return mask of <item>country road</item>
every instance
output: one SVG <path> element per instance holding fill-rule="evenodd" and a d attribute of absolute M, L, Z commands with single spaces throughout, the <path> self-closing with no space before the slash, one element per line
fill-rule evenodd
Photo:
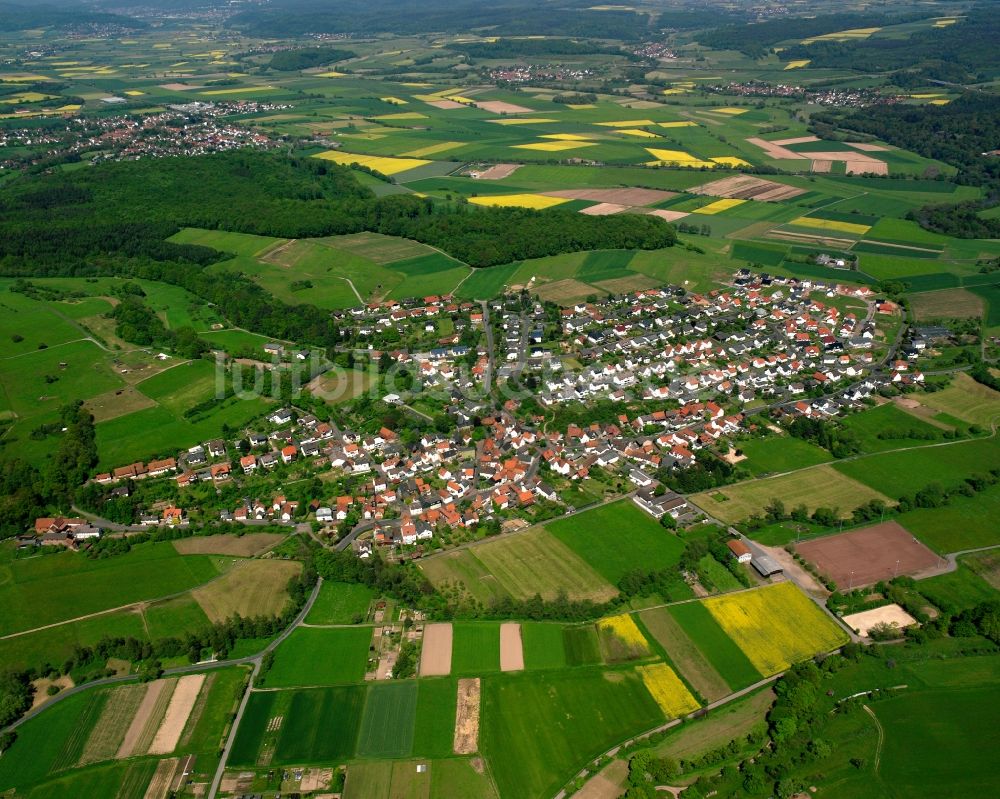
<path fill-rule="evenodd" d="M 256 653 L 245 657 L 225 660 L 199 663 L 165 669 L 162 676 L 175 676 L 222 668 L 259 663 L 263 656 L 277 647 L 301 624 L 311 609 L 318 595 L 323 578 L 319 578 L 310 596 L 296 618 L 274 639 L 263 649 Z M 121 675 L 87 682 L 62 691 L 39 707 L 29 711 L 25 715 L 2 730 L 0 732 L 12 731 L 54 705 L 72 696 L 93 688 L 136 681 L 135 675 Z"/>

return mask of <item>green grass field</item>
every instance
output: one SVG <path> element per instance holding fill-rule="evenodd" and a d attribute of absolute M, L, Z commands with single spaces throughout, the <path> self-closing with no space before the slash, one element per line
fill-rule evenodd
<path fill-rule="evenodd" d="M 754 683 L 762 677 L 747 657 L 721 627 L 701 602 L 688 602 L 668 607 L 669 614 L 702 655 L 733 691 Z"/>
<path fill-rule="evenodd" d="M 489 762 L 501 799 L 540 799 L 554 795 L 582 764 L 627 736 L 663 722 L 663 714 L 637 675 L 631 671 L 603 672 L 597 669 L 580 669 L 567 672 L 534 672 L 515 676 L 489 677 L 483 683 L 480 747 Z"/>
<path fill-rule="evenodd" d="M 779 473 L 832 461 L 832 456 L 825 450 L 811 443 L 792 437 L 775 437 L 759 438 L 737 443 L 738 448 L 748 457 L 744 464 L 754 475 L 759 476 L 772 473 Z"/>
<path fill-rule="evenodd" d="M 641 563 L 644 569 L 666 569 L 678 564 L 684 544 L 677 536 L 669 532 L 629 500 L 621 500 L 546 525 L 546 529 L 592 567 L 611 584 L 617 584 L 624 574 Z"/>
<path fill-rule="evenodd" d="M 843 421 L 844 426 L 857 435 L 863 452 L 874 453 L 892 449 L 924 445 L 943 440 L 943 430 L 939 427 L 934 426 L 903 410 L 893 403 L 887 403 L 880 406 L 849 415 Z"/>
<path fill-rule="evenodd" d="M 136 545 L 128 554 L 106 559 L 90 559 L 80 553 L 62 552 L 21 559 L 5 558 L 0 564 L 0 600 L 7 611 L 0 623 L 0 633 L 17 632 L 144 600 L 179 592 L 207 582 L 220 574 L 219 561 L 209 556 L 180 556 L 169 542 Z"/>
<path fill-rule="evenodd" d="M 527 670 L 564 668 L 567 664 L 567 659 L 564 640 L 564 629 L 561 624 L 537 622 L 526 622 L 521 624 L 522 643 L 525 666 Z"/>
<path fill-rule="evenodd" d="M 500 670 L 500 659 L 499 623 L 453 623 L 452 673 L 459 676 L 476 676 Z"/>
<path fill-rule="evenodd" d="M 356 616 L 365 617 L 375 593 L 366 586 L 354 583 L 343 583 L 324 581 L 318 597 L 306 619 L 307 624 L 351 624 Z"/>
<path fill-rule="evenodd" d="M 568 626 L 563 629 L 563 641 L 566 662 L 569 666 L 592 665 L 602 663 L 599 638 L 596 629 L 593 625 L 584 625 L 582 626 Z"/>
<path fill-rule="evenodd" d="M 414 742 L 414 730 L 418 698 L 418 685 L 413 680 L 393 683 L 376 683 L 369 686 L 357 746 L 358 757 L 390 758 L 405 757 L 411 753 Z"/>
<path fill-rule="evenodd" d="M 896 497 L 912 493 L 932 483 L 950 486 L 958 485 L 965 476 L 981 473 L 1000 467 L 1000 443 L 995 439 L 983 439 L 939 446 L 933 446 L 888 453 L 835 464 L 833 469 L 887 496 Z"/>
<path fill-rule="evenodd" d="M 418 681 L 418 688 L 413 740 L 413 755 L 425 757 L 448 757 L 452 755 L 457 698 L 457 681 L 452 678 L 423 678 Z"/>
<path fill-rule="evenodd" d="M 943 554 L 1000 543 L 1000 487 L 993 486 L 970 497 L 956 496 L 945 506 L 937 508 L 919 509 L 900 514 L 898 521 L 924 543 L 939 553 Z"/>
<path fill-rule="evenodd" d="M 267 674 L 265 684 L 269 687 L 312 686 L 326 686 L 360 682 L 364 678 L 372 634 L 369 627 L 327 629 L 299 628 L 275 650 L 274 665 Z"/>
<path fill-rule="evenodd" d="M 748 481 L 693 495 L 691 499 L 711 515 L 728 523 L 734 523 L 758 512 L 774 498 L 780 498 L 788 508 L 804 504 L 811 512 L 818 507 L 838 508 L 843 514 L 873 499 L 889 499 L 877 491 L 836 470 L 835 465 L 823 465 L 777 477 Z M 848 465 L 853 466 L 864 461 L 855 461 Z"/>

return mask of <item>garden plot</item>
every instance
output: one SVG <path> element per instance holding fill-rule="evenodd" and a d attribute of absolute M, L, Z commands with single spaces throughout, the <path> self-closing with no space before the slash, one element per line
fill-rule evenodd
<path fill-rule="evenodd" d="M 711 182 L 689 189 L 689 193 L 726 198 L 751 199 L 759 201 L 778 202 L 788 200 L 805 193 L 805 190 L 792 186 L 762 179 L 748 175 L 738 175 Z"/>
<path fill-rule="evenodd" d="M 801 543 L 796 546 L 798 553 L 831 579 L 840 587 L 858 588 L 903 575 L 914 575 L 946 565 L 944 561 L 919 541 L 895 520 L 862 529 Z"/>
<path fill-rule="evenodd" d="M 148 749 L 148 754 L 169 754 L 176 748 L 189 717 L 194 707 L 205 680 L 204 674 L 182 676 L 178 681 L 163 719 Z"/>
<path fill-rule="evenodd" d="M 455 754 L 472 754 L 478 751 L 478 745 L 480 714 L 481 681 L 479 677 L 462 679 L 458 680 L 456 718 L 453 749 Z"/>

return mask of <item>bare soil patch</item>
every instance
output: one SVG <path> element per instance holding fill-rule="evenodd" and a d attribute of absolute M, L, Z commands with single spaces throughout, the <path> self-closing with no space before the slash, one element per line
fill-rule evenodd
<path fill-rule="evenodd" d="M 767 141 L 758 137 L 751 137 L 746 139 L 747 142 L 756 146 L 763 150 L 768 157 L 775 159 L 788 159 L 792 160 L 803 159 L 802 155 L 775 143 Z"/>
<path fill-rule="evenodd" d="M 476 178 L 482 180 L 499 180 L 508 177 L 520 168 L 521 164 L 497 164 L 481 172 L 475 174 Z"/>
<path fill-rule="evenodd" d="M 240 557 L 252 557 L 264 552 L 284 539 L 284 535 L 276 533 L 255 533 L 241 536 L 224 534 L 207 536 L 196 536 L 188 538 L 175 540 L 173 544 L 178 553 L 183 555 L 196 554 L 205 554 L 228 555 Z"/>
<path fill-rule="evenodd" d="M 913 575 L 929 570 L 943 567 L 946 563 L 894 520 L 870 527 L 801 543 L 796 548 L 799 553 L 840 586 L 857 588 L 902 575 Z"/>
<path fill-rule="evenodd" d="M 621 794 L 628 776 L 628 763 L 624 760 L 616 759 L 588 780 L 580 791 L 575 794 L 576 799 L 617 799 Z"/>
<path fill-rule="evenodd" d="M 84 406 L 94 417 L 95 422 L 102 422 L 122 416 L 147 408 L 154 407 L 157 403 L 132 386 L 126 386 L 119 389 L 110 391 L 91 398 L 84 402 Z"/>
<path fill-rule="evenodd" d="M 628 210 L 629 206 L 622 205 L 611 203 L 599 203 L 599 204 L 580 210 L 580 213 L 590 216 L 602 216 L 615 214 L 623 211 Z"/>
<path fill-rule="evenodd" d="M 300 782 L 299 789 L 303 792 L 309 792 L 328 788 L 332 779 L 333 773 L 333 768 L 327 768 L 317 769 L 305 769 Z"/>
<path fill-rule="evenodd" d="M 817 137 L 812 135 L 808 135 L 810 136 L 796 137 L 778 140 L 774 140 L 770 143 L 777 146 L 788 146 L 797 144 L 817 142 L 821 140 Z"/>
<path fill-rule="evenodd" d="M 502 672 L 515 671 L 520 671 L 524 669 L 524 660 L 520 624 L 515 622 L 504 622 L 500 628 L 500 664 Z"/>
<path fill-rule="evenodd" d="M 648 211 L 648 215 L 656 216 L 669 222 L 677 221 L 690 215 L 689 212 L 674 211 L 666 209 L 656 209 Z"/>
<path fill-rule="evenodd" d="M 811 163 L 811 171 L 815 173 L 829 173 L 832 168 L 833 162 L 829 160 L 824 160 L 814 159 Z"/>
<path fill-rule="evenodd" d="M 478 741 L 480 706 L 480 695 L 481 685 L 480 678 L 463 678 L 458 681 L 456 720 L 453 747 L 455 754 L 472 754 L 478 751 Z"/>
<path fill-rule="evenodd" d="M 942 318 L 977 318 L 982 316 L 984 311 L 984 302 L 982 298 L 966 289 L 960 288 L 918 293 L 911 296 L 911 306 L 918 321 Z"/>
<path fill-rule="evenodd" d="M 136 684 L 113 688 L 106 700 L 99 717 L 87 740 L 78 762 L 79 766 L 114 758 L 122 744 L 123 739 L 133 720 L 146 692 L 144 685 Z"/>
<path fill-rule="evenodd" d="M 628 206 L 644 206 L 663 201 L 672 197 L 677 196 L 676 192 L 639 188 L 617 188 L 613 189 L 572 189 L 543 192 L 544 196 L 558 197 L 567 199 L 588 200 L 601 203 L 610 203 Z"/>
<path fill-rule="evenodd" d="M 174 751 L 197 699 L 205 679 L 204 674 L 182 676 L 178 681 L 163 719 L 148 749 L 148 754 L 168 754 Z"/>
<path fill-rule="evenodd" d="M 573 304 L 584 299 L 595 292 L 593 288 L 587 284 L 574 279 L 566 279 L 544 284 L 538 286 L 537 293 L 544 300 L 548 300 L 564 306 Z"/>
<path fill-rule="evenodd" d="M 864 152 L 883 152 L 890 151 L 891 148 L 886 146 L 872 143 L 844 142 L 848 145 Z"/>
<path fill-rule="evenodd" d="M 168 758 L 158 762 L 156 769 L 144 795 L 143 799 L 165 799 L 170 791 L 179 762 L 179 758 Z"/>
<path fill-rule="evenodd" d="M 162 702 L 163 710 L 157 711 L 161 706 L 161 698 L 165 695 L 169 696 L 173 689 L 173 681 L 160 679 L 147 684 L 144 696 L 128 728 L 117 753 L 118 759 L 130 757 L 137 751 L 144 752 L 147 747 L 139 747 L 140 740 L 144 737 L 147 728 L 153 726 L 157 727 L 164 711 L 166 702 Z"/>
<path fill-rule="evenodd" d="M 855 160 L 847 160 L 845 163 L 845 169 L 847 174 L 863 174 L 888 175 L 888 165 L 886 162 L 874 160 L 865 160 L 861 161 Z"/>
<path fill-rule="evenodd" d="M 161 85 L 160 87 L 171 91 L 183 91 L 194 90 L 204 88 L 201 86 L 175 82 Z"/>
<path fill-rule="evenodd" d="M 428 101 L 427 104 L 437 109 L 446 110 L 459 109 L 465 107 L 460 103 L 449 100 L 438 100 L 436 101 Z"/>
<path fill-rule="evenodd" d="M 895 623 L 900 629 L 917 624 L 916 620 L 896 603 L 842 617 L 843 621 L 860 635 L 866 636 L 871 628 L 877 625 L 885 623 Z"/>
<path fill-rule="evenodd" d="M 474 103 L 477 108 L 493 113 L 500 114 L 513 114 L 534 113 L 534 110 L 503 101 L 483 101 Z"/>
<path fill-rule="evenodd" d="M 714 181 L 693 188 L 689 191 L 696 194 L 726 198 L 747 199 L 776 202 L 789 199 L 804 193 L 803 189 L 747 175 L 738 175 Z"/>
<path fill-rule="evenodd" d="M 69 675 L 65 675 L 53 680 L 46 678 L 40 678 L 32 681 L 35 691 L 32 702 L 31 711 L 41 706 L 53 698 L 48 695 L 47 690 L 52 685 L 56 685 L 63 691 L 68 689 L 74 687 L 74 682 Z"/>
<path fill-rule="evenodd" d="M 453 629 L 450 623 L 427 624 L 424 629 L 420 665 L 420 676 L 446 676 L 450 674 L 451 669 L 453 638 Z"/>
<path fill-rule="evenodd" d="M 655 288 L 662 285 L 662 281 L 656 279 L 643 274 L 637 274 L 633 276 L 595 282 L 595 286 L 607 292 L 614 294 L 626 294 L 642 290 Z"/>

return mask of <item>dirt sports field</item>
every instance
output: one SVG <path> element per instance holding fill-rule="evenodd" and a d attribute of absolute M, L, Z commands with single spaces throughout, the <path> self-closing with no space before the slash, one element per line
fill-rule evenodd
<path fill-rule="evenodd" d="M 420 676 L 448 676 L 451 671 L 453 636 L 453 629 L 450 623 L 427 624 L 424 629 L 420 666 Z"/>
<path fill-rule="evenodd" d="M 834 580 L 839 587 L 862 587 L 900 575 L 912 575 L 944 565 L 944 561 L 916 539 L 904 528 L 893 521 L 849 532 L 802 543 L 796 546 L 797 551 L 823 574 Z"/>
<path fill-rule="evenodd" d="M 456 719 L 454 738 L 454 754 L 474 754 L 478 749 L 478 740 L 480 709 L 480 695 L 481 683 L 479 678 L 463 678 L 458 681 Z"/>
<path fill-rule="evenodd" d="M 512 671 L 519 671 L 524 669 L 524 659 L 520 624 L 515 622 L 507 622 L 500 625 L 500 659 L 501 671 L 505 672 Z"/>
<path fill-rule="evenodd" d="M 892 604 L 842 617 L 845 623 L 861 635 L 867 635 L 869 630 L 876 625 L 884 623 L 894 623 L 901 629 L 916 624 L 916 620 L 898 605 Z"/>

